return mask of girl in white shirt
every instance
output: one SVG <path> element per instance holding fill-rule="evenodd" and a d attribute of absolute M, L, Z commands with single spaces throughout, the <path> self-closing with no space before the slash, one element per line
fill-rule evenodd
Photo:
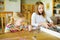
<path fill-rule="evenodd" d="M 35 4 L 35 13 L 33 13 L 31 18 L 31 25 L 34 26 L 36 29 L 38 26 L 41 26 L 41 25 L 47 28 L 49 28 L 49 26 L 55 26 L 53 25 L 53 21 L 49 17 L 46 17 L 45 12 L 44 12 L 44 4 L 42 2 L 36 2 L 36 4 Z M 47 22 L 47 21 L 49 21 Z M 48 23 L 48 22 L 50 22 Z"/>

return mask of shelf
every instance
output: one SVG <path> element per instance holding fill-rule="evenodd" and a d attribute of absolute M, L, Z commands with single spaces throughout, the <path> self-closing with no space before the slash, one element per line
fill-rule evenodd
<path fill-rule="evenodd" d="M 4 0 L 0 0 L 0 12 L 4 10 Z"/>
<path fill-rule="evenodd" d="M 54 2 L 55 2 L 58 3 L 56 2 L 60 3 L 60 0 L 54 0 Z"/>
<path fill-rule="evenodd" d="M 60 10 L 60 8 L 54 8 L 54 10 Z"/>
<path fill-rule="evenodd" d="M 53 14 L 55 15 L 56 14 L 60 14 L 60 0 L 54 0 L 53 3 Z"/>
<path fill-rule="evenodd" d="M 2 2 L 5 0 L 0 0 Z"/>

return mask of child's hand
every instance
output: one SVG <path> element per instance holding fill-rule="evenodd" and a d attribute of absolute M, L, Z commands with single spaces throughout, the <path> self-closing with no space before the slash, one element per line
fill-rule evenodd
<path fill-rule="evenodd" d="M 49 23 L 45 22 L 41 24 L 43 25 L 43 26 L 47 28 L 49 28 L 48 24 Z"/>

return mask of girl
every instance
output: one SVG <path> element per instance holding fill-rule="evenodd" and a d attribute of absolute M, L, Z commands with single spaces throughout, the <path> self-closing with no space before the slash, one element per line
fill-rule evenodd
<path fill-rule="evenodd" d="M 19 28 L 17 29 L 22 30 L 24 25 L 23 22 L 24 24 L 25 19 L 23 14 L 21 13 L 16 13 L 15 12 L 16 16 L 14 14 L 15 24 L 16 29 Z"/>
<path fill-rule="evenodd" d="M 15 19 L 15 26 L 20 28 L 20 30 L 26 30 L 31 31 L 31 25 L 25 24 L 27 21 L 22 13 L 17 13 L 17 15 L 18 19 Z"/>
<path fill-rule="evenodd" d="M 46 17 L 46 15 L 45 15 L 45 11 L 44 11 L 44 4 L 42 2 L 36 2 L 36 4 L 35 4 L 35 12 L 32 14 L 32 17 L 31 17 L 31 24 L 36 29 L 38 26 L 40 27 L 40 26 L 44 26 L 45 28 L 49 28 L 50 26 L 55 26 L 53 25 L 53 21 L 49 17 Z M 49 21 L 47 22 L 47 21 Z M 48 23 L 49 22 L 49 23 Z"/>
<path fill-rule="evenodd" d="M 24 20 L 24 16 L 20 13 L 15 13 L 18 14 L 14 17 L 15 16 L 11 17 L 11 18 L 10 22 L 6 25 L 5 30 L 5 32 L 13 32 L 20 31 L 20 27 L 22 30 Z M 16 16 L 17 16 L 17 17 L 16 18 Z"/>

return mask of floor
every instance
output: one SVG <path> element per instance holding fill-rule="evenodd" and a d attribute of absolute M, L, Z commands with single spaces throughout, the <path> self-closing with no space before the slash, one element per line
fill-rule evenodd
<path fill-rule="evenodd" d="M 33 32 L 22 31 L 18 32 L 8 33 L 0 34 L 0 40 L 35 40 L 33 39 L 40 40 L 60 40 L 60 39 L 48 34 L 41 31 L 39 33 L 35 31 Z"/>

